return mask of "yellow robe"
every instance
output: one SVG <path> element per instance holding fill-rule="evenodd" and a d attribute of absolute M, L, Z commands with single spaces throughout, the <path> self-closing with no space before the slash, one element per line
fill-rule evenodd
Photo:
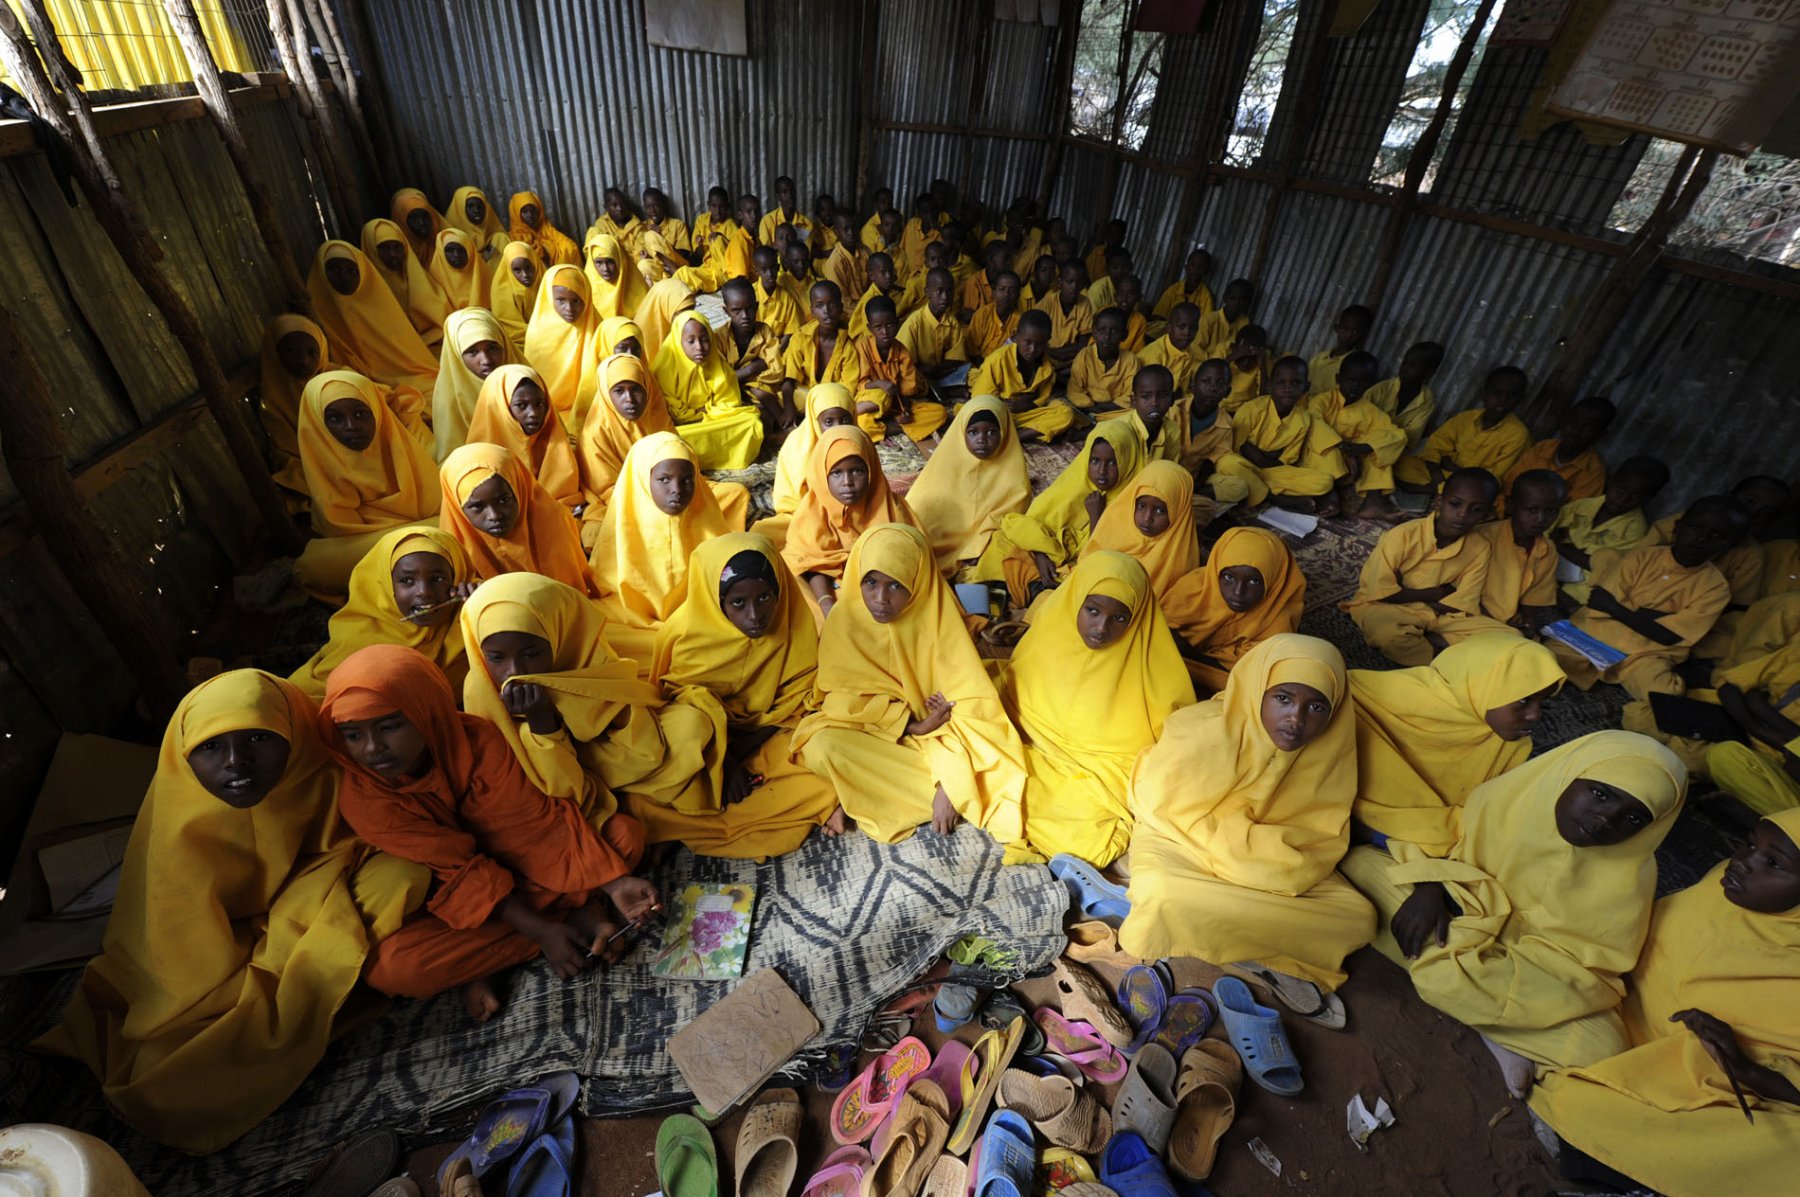
<path fill-rule="evenodd" d="M 1110 366 L 1102 362 L 1094 345 L 1090 344 L 1074 357 L 1067 389 L 1068 402 L 1078 409 L 1086 410 L 1098 404 L 1108 404 L 1122 408 L 1130 408 L 1133 383 L 1140 366 L 1139 359 L 1128 350 L 1121 348 Z"/>
<path fill-rule="evenodd" d="M 1071 306 L 1065 308 L 1059 292 L 1053 292 L 1035 303 L 1036 310 L 1043 311 L 1051 317 L 1052 329 L 1048 345 L 1052 349 L 1067 347 L 1092 331 L 1093 309 L 1084 296 L 1078 296 Z"/>
<path fill-rule="evenodd" d="M 875 404 L 876 411 L 858 413 L 858 424 L 873 441 L 879 442 L 886 437 L 885 419 L 899 415 L 901 402 L 910 404 L 910 416 L 902 420 L 900 426 L 906 436 L 916 442 L 926 439 L 942 427 L 949 410 L 944 405 L 927 400 L 914 400 L 920 392 L 918 375 L 909 352 L 897 339 L 884 358 L 873 335 L 869 335 L 856 342 L 862 370 L 854 401 Z M 873 380 L 894 383 L 898 394 L 892 398 L 884 391 L 869 385 Z"/>
<path fill-rule="evenodd" d="M 1425 431 L 1435 410 L 1435 397 L 1429 385 L 1423 385 L 1420 391 L 1404 409 L 1398 409 L 1400 380 L 1397 376 L 1377 382 L 1365 393 L 1365 401 L 1372 403 L 1383 411 L 1406 433 L 1408 451 L 1414 451 L 1425 436 Z"/>
<path fill-rule="evenodd" d="M 863 377 L 863 367 L 858 338 L 840 326 L 829 359 L 821 365 L 818 359 L 818 322 L 809 322 L 791 337 L 783 356 L 783 375 L 802 389 L 829 382 L 840 384 L 854 392 L 860 388 Z"/>
<path fill-rule="evenodd" d="M 677 314 L 651 369 L 681 438 L 693 446 L 700 470 L 741 469 L 755 461 L 762 448 L 764 432 L 759 407 L 744 398 L 734 371 L 721 354 L 710 326 L 698 313 L 691 310 Z M 687 326 L 698 325 L 706 338 L 707 354 L 704 362 L 694 363 L 680 343 Z"/>
<path fill-rule="evenodd" d="M 870 301 L 879 296 L 884 296 L 894 302 L 897 315 L 903 323 L 922 304 L 922 290 L 915 292 L 905 285 L 897 287 L 895 293 L 884 292 L 871 283 L 855 302 L 847 327 L 853 335 L 860 337 L 868 334 L 867 307 Z"/>
<path fill-rule="evenodd" d="M 330 345 L 322 329 L 310 319 L 290 312 L 273 317 L 265 326 L 260 347 L 260 382 L 258 405 L 261 424 L 268 439 L 270 453 L 278 464 L 272 475 L 278 483 L 288 490 L 304 494 L 306 490 L 304 473 L 299 461 L 298 430 L 301 391 L 310 377 L 298 378 L 290 374 L 282 362 L 279 347 L 281 340 L 297 333 L 309 338 L 317 347 L 317 362 L 313 374 L 341 368 L 331 362 Z"/>
<path fill-rule="evenodd" d="M 766 324 L 780 336 L 791 336 L 811 320 L 808 305 L 796 303 L 793 294 L 783 286 L 778 285 L 772 290 L 765 289 L 759 279 L 754 285 L 758 302 L 757 313 L 759 321 Z"/>
<path fill-rule="evenodd" d="M 596 387 L 595 371 L 598 361 L 595 346 L 600 321 L 591 303 L 590 283 L 581 268 L 558 264 L 544 271 L 525 338 L 525 362 L 538 371 L 547 385 L 549 398 L 568 428 L 579 428 Z M 582 307 L 573 323 L 561 317 L 556 307 L 552 290 L 558 286 L 573 293 L 581 300 Z"/>
<path fill-rule="evenodd" d="M 1207 693 L 1223 690 L 1232 667 L 1251 649 L 1273 635 L 1295 632 L 1305 608 L 1306 578 L 1282 537 L 1258 526 L 1228 528 L 1218 539 L 1202 565 L 1179 578 L 1161 604 L 1171 629 L 1179 638 L 1207 657 L 1207 661 L 1186 660 L 1187 671 Z M 1222 598 L 1219 578 L 1223 569 L 1253 567 L 1264 584 L 1263 599 L 1246 612 L 1234 611 Z"/>
<path fill-rule="evenodd" d="M 939 571 L 952 578 L 984 554 L 1005 516 L 1023 512 L 1031 500 L 1031 488 L 1024 455 L 1006 405 L 996 398 L 983 396 L 965 403 L 907 494 L 907 503 L 930 539 Z M 965 436 L 970 419 L 978 412 L 988 412 L 1000 428 L 1000 447 L 986 460 L 977 459 L 968 449 Z"/>
<path fill-rule="evenodd" d="M 494 341 L 502 348 L 502 364 L 520 361 L 509 336 L 499 320 L 489 310 L 470 308 L 453 313 L 446 322 L 437 378 L 433 393 L 431 426 L 434 458 L 440 462 L 468 439 L 468 429 L 483 382 L 462 362 L 462 353 L 485 341 Z"/>
<path fill-rule="evenodd" d="M 1150 365 L 1159 365 L 1170 370 L 1174 380 L 1174 393 L 1179 396 L 1191 393 L 1193 376 L 1201 362 L 1187 350 L 1178 348 L 1164 335 L 1151 342 L 1137 355 L 1140 367 Z"/>
<path fill-rule="evenodd" d="M 451 308 L 450 302 L 431 274 L 426 263 L 407 251 L 398 270 L 390 270 L 379 256 L 378 247 L 382 242 L 395 241 L 404 246 L 408 244 L 407 233 L 391 220 L 379 218 L 366 222 L 361 233 L 361 248 L 366 259 L 381 276 L 427 349 L 436 349 L 441 341 L 443 323 Z"/>
<path fill-rule="evenodd" d="M 1130 555 L 1145 568 L 1159 602 L 1184 578 L 1201 564 L 1192 511 L 1192 476 L 1173 461 L 1148 460 L 1114 502 L 1109 502 L 1080 553 L 1083 558 L 1099 551 L 1118 551 Z M 1160 500 L 1170 514 L 1167 528 L 1153 536 L 1144 535 L 1135 522 L 1135 508 L 1140 497 Z"/>
<path fill-rule="evenodd" d="M 1343 958 L 1373 938 L 1376 911 L 1334 870 L 1347 849 L 1355 773 L 1341 766 L 1354 753 L 1354 719 L 1341 655 L 1325 641 L 1284 633 L 1263 642 L 1238 661 L 1223 694 L 1171 714 L 1159 741 L 1138 757 L 1127 802 L 1137 824 L 1131 843 L 1130 912 L 1118 934 L 1122 949 L 1141 959 L 1191 955 L 1218 965 L 1255 961 L 1331 990 L 1344 982 Z M 1266 690 L 1284 682 L 1302 683 L 1322 693 L 1333 708 L 1324 730 L 1296 751 L 1278 749 L 1259 715 Z"/>
<path fill-rule="evenodd" d="M 491 272 L 481 256 L 479 244 L 461 229 L 449 228 L 438 233 L 428 270 L 433 280 L 446 297 L 449 310 L 454 311 L 470 308 L 488 308 L 491 303 Z M 446 247 L 453 244 L 462 246 L 468 257 L 460 269 L 451 265 L 444 251 Z"/>
<path fill-rule="evenodd" d="M 1094 488 L 1088 476 L 1090 454 L 1096 441 L 1105 441 L 1117 458 L 1117 483 L 1102 495 L 1108 505 L 1123 495 L 1143 463 L 1145 451 L 1141 440 L 1126 421 L 1108 421 L 1089 430 L 1082 450 L 1046 489 L 1035 496 L 1025 514 L 1005 517 L 978 565 L 972 580 L 994 581 L 1006 579 L 1015 604 L 1024 606 L 1028 582 L 1038 576 L 1030 554 L 1041 552 L 1066 576 L 1068 566 L 1075 560 L 1089 539 L 1091 528 L 1085 503 Z"/>
<path fill-rule="evenodd" d="M 537 266 L 536 253 L 527 243 L 510 240 L 496 256 L 490 286 L 491 311 L 504 330 L 512 352 L 512 360 L 523 360 L 525 336 L 537 295 L 537 287 L 523 287 L 512 273 L 511 265 L 514 260 L 527 259 Z"/>
<path fill-rule="evenodd" d="M 1406 447 L 1405 434 L 1378 408 L 1363 400 L 1347 404 L 1334 382 L 1328 390 L 1314 392 L 1306 402 L 1316 417 L 1324 421 L 1345 441 L 1369 445 L 1372 451 L 1363 457 L 1354 484 L 1356 491 L 1384 493 L 1393 489 L 1393 467 Z"/>
<path fill-rule="evenodd" d="M 1552 532 L 1565 531 L 1572 545 L 1590 556 L 1590 568 L 1583 572 L 1582 581 L 1564 583 L 1563 590 L 1579 602 L 1586 603 L 1592 584 L 1588 579 L 1593 569 L 1604 563 L 1606 556 L 1621 554 L 1644 543 L 1650 533 L 1650 525 L 1641 510 L 1635 510 L 1596 525 L 1595 521 L 1604 503 L 1604 495 L 1566 503 L 1552 527 Z"/>
<path fill-rule="evenodd" d="M 1327 394 L 1336 388 L 1337 373 L 1349 351 L 1340 354 L 1328 349 L 1312 356 L 1308 361 L 1309 381 L 1308 396 L 1314 396 Z"/>
<path fill-rule="evenodd" d="M 970 360 L 979 361 L 991 355 L 1010 339 L 1016 331 L 1023 304 L 1016 306 L 1011 314 L 1002 318 L 992 303 L 975 310 L 966 334 L 966 355 Z"/>
<path fill-rule="evenodd" d="M 1492 550 L 1481 602 L 1481 612 L 1494 620 L 1509 623 L 1518 615 L 1522 607 L 1549 607 L 1555 604 L 1558 554 L 1547 536 L 1539 535 L 1527 549 L 1517 545 L 1510 520 L 1495 520 L 1479 527 L 1472 535 L 1486 541 Z"/>
<path fill-rule="evenodd" d="M 748 361 L 755 359 L 763 363 L 763 370 L 742 381 L 742 385 L 752 386 L 777 394 L 785 377 L 778 334 L 766 323 L 758 320 L 746 345 L 740 351 L 730 325 L 712 330 L 712 336 L 717 350 L 734 374 Z"/>
<path fill-rule="evenodd" d="M 916 367 L 926 370 L 937 370 L 947 363 L 967 361 L 965 345 L 966 329 L 953 311 L 947 309 L 942 317 L 933 316 L 928 307 L 922 307 L 905 318 L 898 333 L 899 343 L 908 350 Z"/>
<path fill-rule="evenodd" d="M 1413 484 L 1426 484 L 1430 477 L 1425 462 L 1453 461 L 1456 467 L 1486 469 L 1497 478 L 1504 478 L 1532 442 L 1530 431 L 1516 415 L 1508 414 L 1493 429 L 1483 427 L 1484 409 L 1474 408 L 1453 416 L 1432 433 L 1416 457 L 1403 457 L 1395 477 Z"/>
<path fill-rule="evenodd" d="M 1368 643 L 1402 666 L 1427 665 L 1435 652 L 1424 636 L 1430 630 L 1445 636 L 1491 631 L 1510 632 L 1506 625 L 1479 614 L 1491 560 L 1492 545 L 1472 534 L 1440 547 L 1436 541 L 1435 520 L 1429 517 L 1401 524 L 1382 535 L 1364 565 L 1355 595 L 1341 605 L 1357 624 Z M 1396 603 L 1381 601 L 1401 589 L 1429 589 L 1450 582 L 1457 588 L 1440 602 L 1453 610 L 1441 614 L 1424 602 Z"/>
<path fill-rule="evenodd" d="M 1240 453 L 1247 443 L 1279 456 L 1281 464 L 1267 467 L 1253 465 L 1245 458 L 1246 465 L 1266 488 L 1275 493 L 1313 497 L 1328 494 L 1347 470 L 1338 446 L 1341 439 L 1329 423 L 1315 416 L 1302 400 L 1284 417 L 1279 414 L 1271 396 L 1262 396 L 1232 413 L 1234 446 Z"/>
<path fill-rule="evenodd" d="M 1634 699 L 1644 700 L 1653 690 L 1680 694 L 1686 689 L 1672 668 L 1687 658 L 1690 648 L 1708 632 L 1729 601 L 1729 584 L 1714 564 L 1706 563 L 1690 568 L 1680 565 L 1666 546 L 1645 545 L 1598 567 L 1591 576 L 1592 585 L 1605 588 L 1625 606 L 1670 612 L 1657 621 L 1680 638 L 1675 645 L 1660 645 L 1611 617 L 1585 605 L 1572 616 L 1573 625 L 1627 655 L 1625 660 L 1602 672 L 1572 650 L 1551 643 L 1572 680 L 1585 691 L 1597 681 L 1615 682 L 1626 687 Z"/>
<path fill-rule="evenodd" d="M 320 245 L 306 284 L 314 310 L 313 318 L 329 339 L 335 362 L 391 386 L 409 386 L 423 394 L 431 393 L 437 371 L 437 361 L 369 257 L 347 242 L 332 240 Z M 325 264 L 334 260 L 346 260 L 358 267 L 359 281 L 356 290 L 348 296 L 338 293 L 326 277 Z"/>
<path fill-rule="evenodd" d="M 1035 405 L 1023 412 L 1014 412 L 1014 421 L 1019 428 L 1035 430 L 1046 441 L 1055 439 L 1074 425 L 1077 418 L 1075 410 L 1066 403 L 1053 401 L 1050 396 L 1056 373 L 1047 359 L 1041 361 L 1031 381 L 1027 383 L 1018 363 L 1017 344 L 1009 342 L 987 358 L 971 372 L 969 387 L 972 396 L 990 395 L 1008 401 L 1029 396 Z"/>
<path fill-rule="evenodd" d="M 791 213 L 786 213 L 778 206 L 763 214 L 758 228 L 757 237 L 758 244 L 774 246 L 777 229 L 783 224 L 791 224 L 796 232 L 811 244 L 811 234 L 815 226 L 811 218 L 801 211 L 797 209 Z"/>

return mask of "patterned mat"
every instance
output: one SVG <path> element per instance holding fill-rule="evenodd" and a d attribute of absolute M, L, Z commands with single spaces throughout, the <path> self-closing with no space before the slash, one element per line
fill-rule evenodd
<path fill-rule="evenodd" d="M 596 1116 L 680 1104 L 686 1088 L 665 1049 L 670 1036 L 737 983 L 672 981 L 651 976 L 648 965 L 654 943 L 647 939 L 621 964 L 563 983 L 541 962 L 512 971 L 503 1014 L 483 1027 L 468 1022 L 457 992 L 425 1002 L 399 1002 L 386 1016 L 340 1039 L 304 1086 L 271 1117 L 225 1151 L 200 1160 L 159 1147 L 112 1120 L 84 1069 L 9 1051 L 9 1114 L 86 1129 L 113 1143 L 159 1196 L 268 1192 L 298 1179 L 330 1144 L 372 1127 L 392 1126 L 408 1136 L 427 1137 L 460 1129 L 470 1105 L 544 1073 L 571 1068 L 583 1075 L 583 1111 Z M 1001 867 L 1001 850 L 981 831 L 966 825 L 947 838 L 926 832 L 891 847 L 852 832 L 833 841 L 816 834 L 793 854 L 762 864 L 671 854 L 655 877 L 665 895 L 692 881 L 756 883 L 758 895 L 746 972 L 773 967 L 819 1018 L 823 1033 L 788 1067 L 798 1080 L 816 1068 L 828 1045 L 855 1044 L 870 1013 L 965 935 L 982 935 L 1019 949 L 1018 976 L 1045 970 L 1062 946 L 1066 893 L 1043 866 Z M 8 1034 L 10 1044 L 22 1044 L 47 1027 L 46 1021 Z M 61 1001 L 44 1001 L 39 1013 L 60 1010 Z M 35 1089 L 35 1099 L 18 1100 L 23 1084 Z"/>

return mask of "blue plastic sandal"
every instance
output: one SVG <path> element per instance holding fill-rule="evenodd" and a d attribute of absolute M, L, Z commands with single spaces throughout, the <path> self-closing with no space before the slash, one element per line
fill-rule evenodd
<path fill-rule="evenodd" d="M 1138 1133 L 1127 1131 L 1115 1135 L 1107 1142 L 1101 1154 L 1099 1174 L 1101 1183 L 1123 1197 L 1177 1197 L 1177 1190 L 1161 1160 Z"/>
<path fill-rule="evenodd" d="M 484 1110 L 470 1136 L 443 1161 L 438 1174 L 441 1179 L 454 1160 L 467 1159 L 476 1178 L 482 1178 L 512 1160 L 550 1127 L 565 1119 L 579 1094 L 579 1076 L 566 1071 L 548 1075 L 531 1084 L 501 1095 Z"/>
<path fill-rule="evenodd" d="M 575 1181 L 576 1122 L 572 1117 L 564 1117 L 550 1129 L 531 1142 L 513 1166 L 506 1190 L 506 1197 L 573 1197 Z"/>
<path fill-rule="evenodd" d="M 1068 887 L 1078 910 L 1084 918 L 1102 920 L 1116 927 L 1130 914 L 1131 906 L 1126 889 L 1108 880 L 1095 867 L 1086 861 L 1068 854 L 1060 854 L 1052 858 L 1049 866 L 1052 873 Z"/>
<path fill-rule="evenodd" d="M 1301 1092 L 1304 1086 L 1300 1066 L 1284 1031 L 1279 1013 L 1258 1003 L 1248 986 L 1236 977 L 1224 976 L 1214 983 L 1213 991 L 1229 1041 L 1240 1057 L 1251 1079 L 1261 1087 L 1278 1095 L 1291 1097 Z"/>
<path fill-rule="evenodd" d="M 1000 1109 L 991 1115 L 976 1149 L 979 1153 L 973 1174 L 972 1197 L 1030 1197 L 1034 1193 L 1037 1161 L 1036 1141 L 1032 1128 L 1020 1114 L 1010 1109 Z"/>
<path fill-rule="evenodd" d="M 1127 971 L 1117 986 L 1118 1004 L 1132 1024 L 1135 1033 L 1132 1042 L 1123 1049 L 1128 1056 L 1133 1055 L 1156 1036 L 1161 1029 L 1170 997 L 1161 972 L 1147 965 L 1135 965 Z"/>

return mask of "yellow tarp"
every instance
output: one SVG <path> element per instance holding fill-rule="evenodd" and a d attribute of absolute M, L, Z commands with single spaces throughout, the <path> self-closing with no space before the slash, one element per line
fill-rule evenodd
<path fill-rule="evenodd" d="M 67 57 L 83 74 L 83 91 L 117 91 L 190 81 L 193 75 L 161 3 L 138 0 L 43 0 Z M 219 69 L 246 72 L 261 69 L 226 11 L 235 12 L 238 22 L 265 22 L 261 5 L 248 5 L 239 0 L 194 0 L 194 6 Z M 19 0 L 5 0 L 24 26 L 25 18 Z M 0 69 L 0 80 L 12 83 L 9 73 Z"/>

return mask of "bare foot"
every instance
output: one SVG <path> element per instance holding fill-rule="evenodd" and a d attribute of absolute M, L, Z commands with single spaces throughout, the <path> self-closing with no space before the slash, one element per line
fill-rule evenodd
<path fill-rule="evenodd" d="M 502 999 L 491 977 L 484 977 L 468 983 L 463 988 L 466 1014 L 476 1023 L 486 1023 L 502 1008 Z"/>
<path fill-rule="evenodd" d="M 822 825 L 821 829 L 824 836 L 834 838 L 845 833 L 848 829 L 846 816 L 842 807 L 838 804 Z"/>
<path fill-rule="evenodd" d="M 1340 512 L 1343 516 L 1354 517 L 1362 514 L 1367 498 L 1365 493 L 1352 490 L 1347 492 L 1340 492 L 1339 499 Z"/>
<path fill-rule="evenodd" d="M 1480 1038 L 1495 1059 L 1501 1070 L 1504 1082 L 1508 1091 L 1514 1098 L 1523 1099 L 1528 1095 L 1535 1078 L 1535 1065 L 1530 1060 L 1484 1036 Z"/>
<path fill-rule="evenodd" d="M 932 827 L 937 834 L 947 835 L 953 832 L 961 820 L 940 783 L 934 794 L 932 814 Z"/>

